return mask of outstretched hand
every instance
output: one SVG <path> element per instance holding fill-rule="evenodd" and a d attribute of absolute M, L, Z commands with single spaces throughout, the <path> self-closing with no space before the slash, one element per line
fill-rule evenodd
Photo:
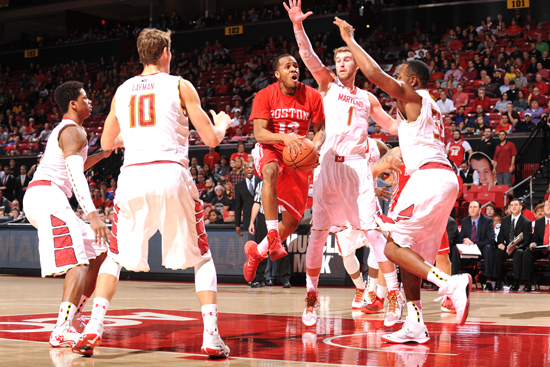
<path fill-rule="evenodd" d="M 337 17 L 335 17 L 335 21 L 332 23 L 339 27 L 341 35 L 343 41 L 347 43 L 354 39 L 354 28 L 348 23 L 344 20 Z"/>
<path fill-rule="evenodd" d="M 284 1 L 283 4 L 289 15 L 290 20 L 294 23 L 299 24 L 303 22 L 307 17 L 314 14 L 310 11 L 305 14 L 302 12 L 301 7 L 301 0 L 289 0 L 289 7 Z"/>

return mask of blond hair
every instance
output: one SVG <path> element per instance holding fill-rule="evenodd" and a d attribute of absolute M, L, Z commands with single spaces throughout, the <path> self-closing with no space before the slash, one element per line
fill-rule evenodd
<path fill-rule="evenodd" d="M 171 31 L 169 30 L 165 32 L 157 29 L 150 28 L 146 28 L 141 31 L 137 41 L 137 47 L 141 63 L 145 65 L 155 64 L 160 58 L 165 47 L 170 51 L 171 40 L 170 39 Z"/>
<path fill-rule="evenodd" d="M 336 64 L 336 58 L 339 53 L 348 52 L 352 53 L 350 49 L 348 46 L 344 46 L 334 49 L 333 54 L 334 52 L 334 61 Z M 354 59 L 353 54 L 352 54 L 352 58 Z"/>

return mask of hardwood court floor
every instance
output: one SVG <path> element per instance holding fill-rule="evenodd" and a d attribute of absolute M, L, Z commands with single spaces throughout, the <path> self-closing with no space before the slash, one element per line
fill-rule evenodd
<path fill-rule="evenodd" d="M 422 291 L 424 316 L 432 340 L 426 345 L 393 345 L 382 343 L 380 338 L 384 333 L 401 328 L 400 324 L 390 330 L 383 327 L 383 314 L 368 315 L 352 312 L 350 306 L 355 291 L 350 288 L 321 288 L 320 320 L 315 328 L 305 328 L 301 322 L 305 288 L 284 289 L 280 287 L 252 289 L 244 285 L 219 285 L 219 330 L 231 350 L 231 358 L 226 360 L 212 360 L 201 354 L 202 326 L 200 308 L 192 283 L 122 281 L 109 310 L 103 342 L 92 358 L 79 357 L 68 350 L 50 348 L 47 341 L 56 319 L 63 280 L 10 276 L 0 276 L 0 366 L 12 367 L 29 366 L 250 366 L 317 366 L 338 365 L 395 366 L 550 366 L 550 295 L 546 288 L 540 293 L 473 292 L 470 316 L 465 326 L 457 328 L 455 315 L 441 314 L 438 303 L 432 301 L 439 295 L 432 291 Z"/>

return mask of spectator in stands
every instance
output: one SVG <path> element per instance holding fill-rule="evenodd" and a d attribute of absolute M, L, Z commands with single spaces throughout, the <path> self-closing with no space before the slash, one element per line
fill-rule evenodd
<path fill-rule="evenodd" d="M 222 155 L 220 159 L 220 166 L 215 170 L 214 175 L 214 182 L 219 184 L 221 183 L 225 183 L 226 180 L 228 175 L 231 170 L 231 168 L 228 164 L 229 160 L 227 156 Z"/>
<path fill-rule="evenodd" d="M 224 184 L 225 190 L 225 194 L 228 199 L 229 199 L 230 205 L 230 210 L 235 210 L 235 203 L 234 190 L 234 186 L 231 181 L 226 181 L 225 186 Z"/>
<path fill-rule="evenodd" d="M 475 111 L 475 115 L 470 118 L 467 125 L 470 127 L 474 127 L 475 124 L 478 117 L 482 117 L 489 126 L 490 122 L 489 119 L 485 113 L 486 112 L 481 104 L 479 104 L 474 107 Z"/>
<path fill-rule="evenodd" d="M 469 60 L 471 61 L 468 61 L 468 68 L 463 72 L 462 77 L 463 79 L 468 80 L 474 80 L 478 79 L 478 70 L 475 68 L 473 60 Z"/>
<path fill-rule="evenodd" d="M 196 157 L 192 157 L 190 163 L 190 169 L 189 167 L 190 171 L 192 166 L 193 167 L 197 169 L 197 175 L 198 173 L 198 169 L 202 166 L 198 165 L 198 159 Z M 195 176 L 194 178 L 196 178 Z"/>
<path fill-rule="evenodd" d="M 488 97 L 493 98 L 498 98 L 500 95 L 499 85 L 497 83 L 493 82 L 491 77 L 487 74 L 484 79 L 484 83 L 480 86 L 480 90 L 482 87 L 485 91 L 485 95 Z"/>
<path fill-rule="evenodd" d="M 248 136 L 244 135 L 243 136 L 243 131 L 242 127 L 238 126 L 235 129 L 235 134 L 230 138 L 231 142 L 244 142 L 248 141 Z M 244 122 L 244 116 L 241 116 L 241 118 Z"/>
<path fill-rule="evenodd" d="M 507 106 L 510 105 L 512 108 L 512 102 L 508 100 L 508 95 L 507 93 L 503 93 L 501 99 L 495 105 L 493 112 L 504 112 L 507 110 Z"/>
<path fill-rule="evenodd" d="M 464 121 L 460 121 L 458 125 L 457 130 L 458 131 L 462 134 L 464 134 L 469 133 L 469 129 Z"/>
<path fill-rule="evenodd" d="M 243 158 L 238 157 L 236 158 L 235 159 L 235 169 L 230 172 L 226 181 L 232 182 L 233 186 L 233 187 L 239 182 L 245 179 L 245 176 L 243 166 Z"/>
<path fill-rule="evenodd" d="M 453 103 L 451 100 L 447 99 L 447 94 L 444 90 L 439 93 L 440 99 L 436 102 L 442 114 L 447 114 L 451 113 L 455 111 L 455 108 Z"/>
<path fill-rule="evenodd" d="M 544 209 L 545 203 L 540 203 L 535 207 L 534 212 L 536 220 L 537 219 L 539 219 L 545 216 L 544 211 Z M 534 225 L 536 223 L 533 223 L 533 227 Z"/>
<path fill-rule="evenodd" d="M 484 116 L 477 116 L 474 124 L 472 132 L 475 134 L 482 134 L 486 127 L 490 127 L 487 123 Z"/>
<path fill-rule="evenodd" d="M 195 185 L 198 191 L 199 195 L 201 195 L 203 191 L 207 190 L 206 189 L 206 185 L 205 178 L 204 174 L 199 173 L 197 177 L 197 179 Z"/>
<path fill-rule="evenodd" d="M 220 161 L 220 157 L 219 153 L 217 153 L 213 147 L 209 147 L 209 151 L 205 156 L 203 160 L 203 164 L 206 165 L 208 164 L 210 167 L 214 167 L 214 165 Z"/>
<path fill-rule="evenodd" d="M 450 160 L 451 160 L 458 168 L 465 159 L 465 154 L 467 153 L 469 157 L 473 153 L 472 149 L 470 145 L 467 141 L 461 139 L 461 131 L 457 130 L 453 132 L 453 140 L 447 144 L 446 151 Z"/>
<path fill-rule="evenodd" d="M 455 62 L 451 62 L 450 67 L 450 68 L 445 74 L 444 80 L 448 80 L 450 75 L 453 75 L 453 79 L 456 80 L 460 80 L 462 77 L 462 71 L 458 69 L 457 70 L 457 66 Z"/>
<path fill-rule="evenodd" d="M 230 206 L 230 202 L 225 193 L 224 187 L 218 184 L 215 188 L 215 192 L 216 196 L 213 198 L 212 203 L 212 207 L 218 211 L 219 212 L 223 212 L 229 210 Z"/>
<path fill-rule="evenodd" d="M 371 134 L 370 137 L 375 139 L 379 139 L 386 143 L 388 142 L 388 137 L 386 133 L 381 132 L 381 128 L 376 122 L 374 125 L 374 134 Z"/>
<path fill-rule="evenodd" d="M 540 96 L 541 95 L 548 95 L 548 86 L 546 82 L 547 81 L 544 81 L 542 76 L 540 72 L 536 74 L 535 79 L 534 86 L 539 89 Z M 540 63 L 539 63 L 537 64 L 542 64 Z"/>
<path fill-rule="evenodd" d="M 525 113 L 523 121 L 519 120 L 519 122 L 515 125 L 514 132 L 532 132 L 536 127 L 536 126 L 532 121 L 531 114 L 529 113 Z"/>
<path fill-rule="evenodd" d="M 454 104 L 455 109 L 457 109 L 461 106 L 466 107 L 468 104 L 469 100 L 468 96 L 463 90 L 463 84 L 459 83 L 456 88 L 457 92 L 453 95 L 452 99 Z"/>
<path fill-rule="evenodd" d="M 537 219 L 534 213 L 528 209 L 527 209 L 526 205 L 526 201 L 524 197 L 519 197 L 519 198 L 521 205 L 522 208 L 521 209 L 522 215 L 532 222 L 533 222 Z"/>
<path fill-rule="evenodd" d="M 15 197 L 21 205 L 22 206 L 24 196 L 30 182 L 32 178 L 28 175 L 27 174 L 27 168 L 24 164 L 20 168 L 20 175 L 16 177 L 15 182 Z"/>
<path fill-rule="evenodd" d="M 496 210 L 495 206 L 491 203 L 489 203 L 485 208 L 486 216 L 492 219 L 496 214 Z"/>
<path fill-rule="evenodd" d="M 477 245 L 482 254 L 482 258 L 485 260 L 483 274 L 486 278 L 486 283 L 485 290 L 492 291 L 491 279 L 493 275 L 494 261 L 494 257 L 496 241 L 495 233 L 492 219 L 482 214 L 481 213 L 481 206 L 479 202 L 475 200 L 469 203 L 468 211 L 469 216 L 461 220 L 461 230 L 459 236 L 458 243 L 462 243 L 466 245 Z M 460 254 L 456 248 L 451 247 L 451 261 L 460 263 Z"/>
<path fill-rule="evenodd" d="M 466 116 L 465 111 L 465 106 L 460 106 L 458 107 L 457 108 L 457 114 L 454 120 L 455 123 L 460 123 L 462 120 L 467 126 L 468 120 L 468 116 Z M 448 126 L 449 126 L 451 121 L 452 121 L 450 116 L 446 116 L 445 119 L 445 125 Z M 450 121 L 447 122 L 447 117 L 449 117 Z"/>
<path fill-rule="evenodd" d="M 519 283 L 521 276 L 521 270 L 523 259 L 523 250 L 531 244 L 532 227 L 531 222 L 521 214 L 521 202 L 517 199 L 512 199 L 509 206 L 512 214 L 503 218 L 497 241 L 498 246 L 495 252 L 495 259 L 493 275 L 493 279 L 496 281 L 495 290 L 502 290 L 503 271 L 504 261 L 510 258 L 513 259 L 513 273 L 514 282 L 509 291 L 519 291 Z M 518 248 L 508 253 L 507 246 L 521 233 L 523 233 L 523 239 L 517 243 Z"/>
<path fill-rule="evenodd" d="M 523 259 L 521 279 L 525 281 L 525 285 L 523 291 L 527 292 L 531 292 L 531 285 L 534 275 L 534 261 L 545 258 L 550 260 L 550 253 L 548 250 L 536 251 L 533 249 L 537 246 L 546 246 L 550 245 L 550 200 L 545 200 L 543 209 L 544 215 L 536 220 L 532 237 L 528 248 L 526 248 L 523 254 Z"/>
<path fill-rule="evenodd" d="M 37 141 L 43 142 L 47 142 L 52 131 L 52 127 L 51 124 L 47 123 L 44 124 L 44 129 L 40 134 Z"/>
<path fill-rule="evenodd" d="M 482 152 L 487 155 L 490 159 L 494 159 L 493 158 L 497 143 L 496 142 L 493 138 L 492 134 L 492 130 L 490 126 L 486 126 L 483 131 L 483 134 L 479 144 L 476 150 L 477 151 Z"/>
<path fill-rule="evenodd" d="M 212 179 L 206 179 L 205 182 L 205 187 L 201 194 L 200 195 L 200 199 L 205 203 L 212 203 L 212 201 L 216 195 L 215 192 L 214 187 L 214 183 Z"/>
<path fill-rule="evenodd" d="M 109 192 L 107 187 L 107 183 L 106 181 L 102 181 L 99 186 L 100 194 L 101 198 L 103 199 L 105 203 L 105 207 L 113 206 L 112 205 L 112 203 L 114 199 L 114 197 L 113 193 Z"/>
<path fill-rule="evenodd" d="M 0 136 L 1 144 L 6 144 L 9 138 L 9 134 L 5 131 L 4 126 L 0 125 Z M 4 116 L 1 113 L 0 114 L 0 115 Z"/>
<path fill-rule="evenodd" d="M 533 124 L 538 125 L 542 118 L 546 116 L 546 114 L 543 108 L 539 106 L 539 103 L 537 99 L 533 99 L 530 103 L 530 108 L 525 109 L 525 114 L 530 113 Z"/>
<path fill-rule="evenodd" d="M 525 99 L 525 94 L 522 90 L 518 90 L 517 94 L 517 98 L 515 99 L 513 103 L 513 107 L 514 111 L 519 112 L 525 111 L 529 106 L 527 99 Z"/>
<path fill-rule="evenodd" d="M 464 160 L 458 169 L 458 174 L 461 179 L 462 177 L 463 184 L 469 186 L 478 185 L 479 183 L 479 174 L 474 169 L 470 167 L 468 160 Z"/>
<path fill-rule="evenodd" d="M 513 129 L 513 125 L 509 123 L 509 119 L 507 114 L 505 114 L 501 116 L 501 117 L 499 125 L 495 128 L 495 132 L 499 133 L 500 132 L 502 131 L 506 133 L 512 133 Z"/>
<path fill-rule="evenodd" d="M 511 82 L 513 81 L 514 82 L 516 87 L 519 88 L 525 88 L 527 85 L 527 79 L 524 75 L 523 69 L 522 71 L 521 68 L 516 68 L 515 72 L 516 76 Z"/>
<path fill-rule="evenodd" d="M 513 174 L 515 167 L 515 158 L 517 154 L 517 151 L 514 143 L 507 140 L 507 131 L 499 131 L 499 138 L 500 142 L 495 149 L 494 164 L 494 170 L 497 175 L 497 183 L 500 185 L 511 185 L 512 183 Z"/>
<path fill-rule="evenodd" d="M 100 207 L 105 208 L 105 200 L 101 197 L 101 193 L 99 189 L 97 188 L 95 188 L 93 192 L 93 195 L 92 200 L 95 207 L 98 208 Z"/>
<path fill-rule="evenodd" d="M 534 86 L 533 88 L 533 92 L 530 97 L 530 101 L 537 100 L 539 104 L 539 106 L 544 106 L 546 103 L 546 97 L 542 95 L 541 96 L 540 90 L 538 87 Z"/>
<path fill-rule="evenodd" d="M 92 147 L 93 146 L 98 146 L 100 142 L 98 138 L 96 133 L 91 131 L 90 136 L 88 143 L 88 146 Z"/>
<path fill-rule="evenodd" d="M 198 177 L 198 170 L 195 166 L 191 166 L 189 169 L 190 175 L 195 183 Z"/>
<path fill-rule="evenodd" d="M 502 95 L 510 90 L 510 81 L 511 81 L 509 77 L 505 76 L 503 80 L 503 84 L 499 87 L 500 93 Z"/>
<path fill-rule="evenodd" d="M 216 209 L 212 209 L 209 213 L 208 217 L 209 218 L 205 219 L 205 224 L 223 224 L 223 217 L 221 213 L 217 210 Z"/>
<path fill-rule="evenodd" d="M 476 99 L 474 99 L 472 107 L 473 111 L 477 111 L 477 106 L 480 105 L 482 106 L 483 110 L 488 111 L 490 106 L 490 100 L 486 95 L 485 89 L 481 88 L 477 90 L 478 96 Z"/>
<path fill-rule="evenodd" d="M 11 204 L 9 200 L 3 196 L 3 192 L 4 191 L 0 190 L 0 207 L 4 207 L 3 211 L 1 212 L 0 213 L 1 214 L 5 213 L 6 212 L 11 208 Z"/>
<path fill-rule="evenodd" d="M 237 152 L 232 154 L 230 158 L 230 160 L 233 160 L 237 158 L 238 157 L 242 158 L 243 163 L 248 161 L 248 153 L 245 152 L 245 146 L 244 142 L 239 142 L 237 148 Z"/>

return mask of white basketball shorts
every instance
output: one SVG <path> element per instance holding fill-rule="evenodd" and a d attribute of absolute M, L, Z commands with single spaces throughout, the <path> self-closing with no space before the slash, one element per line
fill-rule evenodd
<path fill-rule="evenodd" d="M 380 225 L 380 230 L 390 232 L 391 237 L 396 244 L 402 247 L 409 247 L 427 262 L 433 265 L 441 244 L 441 240 L 446 227 L 447 221 L 459 191 L 457 176 L 450 169 L 438 168 L 421 169 L 412 174 L 402 192 L 392 213 L 388 217 L 378 214 L 375 221 Z M 443 166 L 433 162 L 434 168 Z"/>
<path fill-rule="evenodd" d="M 38 230 L 40 263 L 42 277 L 62 275 L 75 266 L 85 264 L 107 250 L 105 246 L 101 247 L 96 244 L 95 235 L 90 226 L 77 217 L 71 208 L 67 198 L 61 189 L 48 181 L 35 181 L 29 185 L 24 198 L 25 214 L 31 224 Z"/>
<path fill-rule="evenodd" d="M 369 230 L 378 228 L 373 218 L 378 209 L 378 202 L 375 196 L 374 185 L 368 159 L 358 155 L 341 157 L 325 154 L 322 159 L 319 171 L 315 174 L 313 186 L 312 229 L 318 231 L 329 230 L 332 226 L 345 227 L 349 224 L 352 228 L 360 230 Z"/>
<path fill-rule="evenodd" d="M 350 228 L 345 229 L 345 230 L 335 233 L 336 242 L 338 251 L 341 256 L 348 256 L 354 253 L 359 248 L 364 246 L 368 246 L 369 243 L 363 231 L 357 230 Z"/>
<path fill-rule="evenodd" d="M 114 218 L 108 255 L 125 268 L 132 271 L 149 271 L 148 258 L 148 249 L 149 239 L 159 230 L 162 236 L 162 265 L 173 270 L 192 267 L 202 261 L 211 258 L 203 220 L 204 212 L 197 189 L 188 170 L 176 162 L 162 161 L 125 167 L 120 174 L 114 201 Z"/>

